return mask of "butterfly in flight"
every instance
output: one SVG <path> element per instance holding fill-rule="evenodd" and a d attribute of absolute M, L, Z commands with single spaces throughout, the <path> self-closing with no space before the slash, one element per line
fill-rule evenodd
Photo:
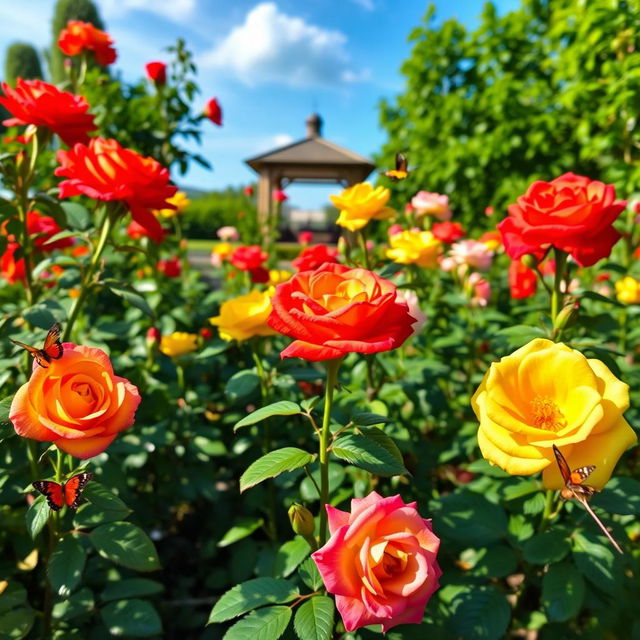
<path fill-rule="evenodd" d="M 623 552 L 621 548 L 589 505 L 587 500 L 597 491 L 592 487 L 583 483 L 597 467 L 593 465 L 584 466 L 571 470 L 566 460 L 563 455 L 557 447 L 553 444 L 553 450 L 562 476 L 565 484 L 561 492 L 562 497 L 567 500 L 575 497 L 585 508 L 618 552 L 622 554 Z"/>
<path fill-rule="evenodd" d="M 48 368 L 48 366 L 53 360 L 61 358 L 63 354 L 63 347 L 60 339 L 61 329 L 60 324 L 55 323 L 49 330 L 45 338 L 43 347 L 40 349 L 15 340 L 10 339 L 14 344 L 27 350 L 35 359 L 38 365 L 44 368 Z"/>
<path fill-rule="evenodd" d="M 62 484 L 52 481 L 43 480 L 34 482 L 33 487 L 46 497 L 49 507 L 54 511 L 58 511 L 65 505 L 72 509 L 77 509 L 80 503 L 81 493 L 90 480 L 94 477 L 92 473 L 88 472 L 83 472 L 74 476 Z"/>
<path fill-rule="evenodd" d="M 402 153 L 398 152 L 395 158 L 395 169 L 381 172 L 381 176 L 382 174 L 394 182 L 396 182 L 405 179 L 409 175 L 407 159 Z"/>

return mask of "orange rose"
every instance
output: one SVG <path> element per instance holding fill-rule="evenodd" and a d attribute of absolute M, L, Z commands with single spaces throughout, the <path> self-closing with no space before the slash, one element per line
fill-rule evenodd
<path fill-rule="evenodd" d="M 110 360 L 102 350 L 72 343 L 63 343 L 63 356 L 51 362 L 46 369 L 35 364 L 30 380 L 20 388 L 13 399 L 9 416 L 18 435 L 36 440 L 53 442 L 59 449 L 83 459 L 92 457 L 104 451 L 119 432 L 133 425 L 136 410 L 141 400 L 137 388 L 127 380 L 114 375 Z"/>

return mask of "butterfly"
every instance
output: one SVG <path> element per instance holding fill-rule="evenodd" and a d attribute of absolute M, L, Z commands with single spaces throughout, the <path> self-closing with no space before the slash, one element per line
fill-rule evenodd
<path fill-rule="evenodd" d="M 45 338 L 44 344 L 41 349 L 36 348 L 15 340 L 9 339 L 15 344 L 27 350 L 35 359 L 38 365 L 46 369 L 52 360 L 61 358 L 63 354 L 63 347 L 60 339 L 61 329 L 60 324 L 55 323 L 49 330 Z"/>
<path fill-rule="evenodd" d="M 46 497 L 49 507 L 54 511 L 58 511 L 65 505 L 72 509 L 77 509 L 80 503 L 81 493 L 90 480 L 95 476 L 89 472 L 83 472 L 74 476 L 62 484 L 52 481 L 43 480 L 34 482 L 33 487 Z"/>
<path fill-rule="evenodd" d="M 561 493 L 562 497 L 567 500 L 575 497 L 585 508 L 618 552 L 622 554 L 623 552 L 621 548 L 589 505 L 587 500 L 597 491 L 592 487 L 583 483 L 595 469 L 595 465 L 590 465 L 579 467 L 572 471 L 563 455 L 557 447 L 553 444 L 553 449 L 559 469 L 565 483 Z"/>
<path fill-rule="evenodd" d="M 395 158 L 395 169 L 381 172 L 381 175 L 383 175 L 395 182 L 405 179 L 409 175 L 407 159 L 403 154 L 398 152 Z"/>

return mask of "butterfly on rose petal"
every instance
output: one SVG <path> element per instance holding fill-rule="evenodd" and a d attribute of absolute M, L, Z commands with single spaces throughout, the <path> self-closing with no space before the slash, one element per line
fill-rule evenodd
<path fill-rule="evenodd" d="M 49 507 L 54 511 L 58 511 L 65 505 L 72 509 L 77 509 L 79 505 L 82 492 L 88 483 L 95 476 L 89 472 L 82 472 L 70 478 L 67 482 L 60 483 L 46 480 L 33 482 L 33 487 L 46 497 Z"/>
<path fill-rule="evenodd" d="M 409 175 L 407 159 L 402 153 L 398 152 L 395 158 L 395 169 L 379 172 L 394 182 L 397 182 L 404 179 Z"/>
<path fill-rule="evenodd" d="M 45 338 L 43 347 L 40 349 L 12 339 L 9 339 L 16 345 L 27 350 L 35 359 L 38 365 L 44 368 L 48 368 L 48 366 L 53 360 L 61 358 L 63 354 L 63 347 L 60 339 L 61 329 L 61 324 L 55 323 L 49 330 Z"/>
<path fill-rule="evenodd" d="M 591 474 L 597 466 L 593 465 L 582 466 L 572 470 L 563 455 L 554 443 L 553 449 L 559 469 L 565 483 L 561 493 L 562 497 L 567 500 L 575 497 L 585 508 L 618 552 L 622 554 L 623 552 L 621 548 L 592 509 L 588 503 L 588 499 L 597 491 L 594 488 L 583 483 Z"/>

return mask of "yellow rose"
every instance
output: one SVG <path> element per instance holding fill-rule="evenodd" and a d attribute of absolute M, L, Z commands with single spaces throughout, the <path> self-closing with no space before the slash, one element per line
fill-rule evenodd
<path fill-rule="evenodd" d="M 162 336 L 159 349 L 164 354 L 171 357 L 178 357 L 198 350 L 198 335 L 184 332 L 175 332 L 166 336 Z"/>
<path fill-rule="evenodd" d="M 272 291 L 262 292 L 254 289 L 248 294 L 234 298 L 223 303 L 220 309 L 220 315 L 208 319 L 212 325 L 217 326 L 221 338 L 228 341 L 234 340 L 243 341 L 256 336 L 274 336 L 277 332 L 267 325 L 267 319 L 272 309 L 271 300 Z"/>
<path fill-rule="evenodd" d="M 640 303 L 640 281 L 630 276 L 626 276 L 625 278 L 615 283 L 617 298 L 619 301 L 627 304 L 636 304 Z"/>
<path fill-rule="evenodd" d="M 358 183 L 346 189 L 339 195 L 331 195 L 330 198 L 333 204 L 341 211 L 336 224 L 344 227 L 351 231 L 356 231 L 366 226 L 371 219 L 385 219 L 394 215 L 396 211 L 386 206 L 390 196 L 390 190 L 381 186 L 375 188 L 369 183 Z"/>
<path fill-rule="evenodd" d="M 166 200 L 169 204 L 175 205 L 176 209 L 168 209 L 170 208 L 155 210 L 152 212 L 156 215 L 165 218 L 170 218 L 182 213 L 189 206 L 190 202 L 185 193 L 181 191 L 177 191 L 174 196 L 171 197 Z"/>
<path fill-rule="evenodd" d="M 387 257 L 400 264 L 415 264 L 421 267 L 435 268 L 438 264 L 438 258 L 440 254 L 441 242 L 429 231 L 409 230 L 405 230 L 401 232 L 393 235 L 389 239 L 391 248 L 386 251 Z"/>
<path fill-rule="evenodd" d="M 290 272 L 285 270 L 280 270 L 274 269 L 269 271 L 269 278 L 268 285 L 274 287 L 280 284 L 289 280 L 294 275 Z"/>
<path fill-rule="evenodd" d="M 551 449 L 554 444 L 562 451 L 572 469 L 586 465 L 597 465 L 587 484 L 599 489 L 606 484 L 617 461 L 625 449 L 636 442 L 637 436 L 622 415 L 629 405 L 628 385 L 617 379 L 600 360 L 591 359 L 561 343 L 554 343 L 545 339 L 536 339 L 492 365 L 472 399 L 472 406 L 480 422 L 478 441 L 482 454 L 487 460 L 514 475 L 530 475 L 543 470 L 543 483 L 547 489 L 559 489 L 564 485 Z"/>

